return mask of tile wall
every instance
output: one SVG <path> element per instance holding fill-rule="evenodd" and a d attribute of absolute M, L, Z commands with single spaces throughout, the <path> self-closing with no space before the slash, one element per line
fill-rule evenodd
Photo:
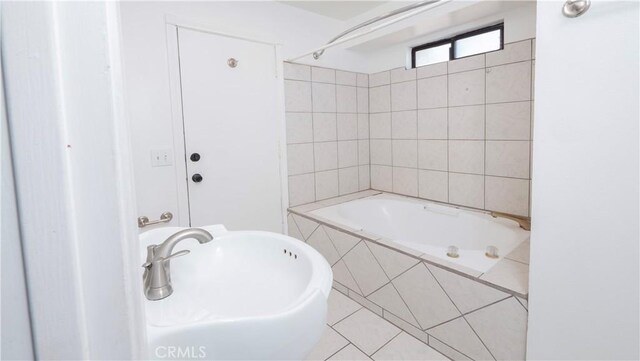
<path fill-rule="evenodd" d="M 369 90 L 368 75 L 325 68 L 289 63 L 284 63 L 288 167 L 289 203 L 293 206 L 351 193 L 370 188 L 369 149 Z"/>
<path fill-rule="evenodd" d="M 481 209 L 494 210 L 525 216 L 529 215 L 530 194 L 533 99 L 534 39 L 504 45 L 504 50 L 408 70 L 400 68 L 369 75 L 369 85 L 371 188 L 401 194 Z"/>

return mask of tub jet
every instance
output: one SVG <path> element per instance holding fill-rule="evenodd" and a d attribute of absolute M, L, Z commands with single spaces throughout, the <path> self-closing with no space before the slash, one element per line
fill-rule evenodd
<path fill-rule="evenodd" d="M 450 246 L 448 247 L 447 256 L 453 258 L 458 258 L 459 256 L 459 251 L 458 247 L 454 246 Z"/>
<path fill-rule="evenodd" d="M 499 258 L 498 249 L 497 247 L 493 246 L 487 246 L 486 249 L 485 255 L 490 258 Z"/>

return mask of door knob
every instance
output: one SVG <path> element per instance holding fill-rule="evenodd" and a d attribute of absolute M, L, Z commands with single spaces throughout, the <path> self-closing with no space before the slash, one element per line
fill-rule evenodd
<path fill-rule="evenodd" d="M 190 160 L 194 162 L 195 162 L 199 161 L 201 157 L 200 156 L 198 153 L 192 153 L 190 157 Z"/>
<path fill-rule="evenodd" d="M 203 177 L 199 174 L 197 173 L 192 176 L 192 178 L 193 182 L 198 183 L 202 181 L 203 179 Z"/>

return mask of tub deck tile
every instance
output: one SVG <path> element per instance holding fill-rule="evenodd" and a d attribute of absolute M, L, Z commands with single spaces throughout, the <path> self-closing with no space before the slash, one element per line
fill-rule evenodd
<path fill-rule="evenodd" d="M 323 207 L 331 206 L 350 201 L 376 195 L 381 193 L 380 191 L 370 190 L 362 191 L 341 196 L 323 200 L 315 202 Z"/>
<path fill-rule="evenodd" d="M 528 265 L 508 259 L 503 259 L 494 266 L 487 272 L 482 275 L 480 279 L 516 292 L 522 296 L 527 295 L 528 293 L 528 289 L 529 269 Z"/>
<path fill-rule="evenodd" d="M 300 212 L 301 213 L 305 213 L 318 209 L 325 207 L 326 206 L 318 202 L 313 202 L 315 203 L 310 203 L 289 208 L 290 211 Z"/>
<path fill-rule="evenodd" d="M 505 258 L 520 262 L 522 263 L 529 264 L 530 254 L 530 241 L 523 242 L 505 257 Z"/>
<path fill-rule="evenodd" d="M 425 263 L 432 264 L 436 266 L 445 267 L 466 275 L 473 277 L 471 278 L 476 278 L 480 277 L 483 273 L 479 271 L 468 268 L 464 266 L 449 262 L 438 257 L 428 254 L 422 253 L 420 257 Z"/>

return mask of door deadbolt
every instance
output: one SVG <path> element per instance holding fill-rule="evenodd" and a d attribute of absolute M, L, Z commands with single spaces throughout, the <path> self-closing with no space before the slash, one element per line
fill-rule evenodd
<path fill-rule="evenodd" d="M 190 159 L 191 161 L 196 162 L 200 160 L 201 156 L 197 153 L 193 153 L 192 155 L 191 153 Z"/>
<path fill-rule="evenodd" d="M 203 179 L 203 177 L 199 174 L 197 173 L 192 176 L 192 178 L 193 182 L 198 183 L 202 181 Z"/>

